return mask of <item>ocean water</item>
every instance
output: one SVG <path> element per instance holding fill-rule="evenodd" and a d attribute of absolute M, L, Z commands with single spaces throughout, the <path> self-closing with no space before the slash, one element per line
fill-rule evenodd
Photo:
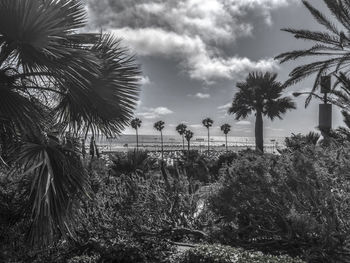
<path fill-rule="evenodd" d="M 110 151 L 122 151 L 129 150 L 136 147 L 136 135 L 132 135 L 123 135 L 117 138 L 113 138 L 99 137 L 95 139 L 97 143 L 103 150 Z M 255 148 L 255 137 L 238 137 L 228 136 L 228 147 L 232 150 L 234 149 Z M 160 149 L 161 141 L 160 135 L 139 135 L 139 147 L 144 149 L 157 151 Z M 182 136 L 163 135 L 164 150 L 182 150 Z M 284 137 L 275 137 L 273 138 L 264 138 L 264 146 L 267 151 L 273 151 L 276 147 L 280 148 L 284 146 Z M 192 149 L 207 149 L 207 136 L 194 136 L 191 140 L 190 144 Z M 210 148 L 220 150 L 225 148 L 225 136 L 210 136 Z M 185 139 L 185 146 L 187 149 L 187 142 Z"/>

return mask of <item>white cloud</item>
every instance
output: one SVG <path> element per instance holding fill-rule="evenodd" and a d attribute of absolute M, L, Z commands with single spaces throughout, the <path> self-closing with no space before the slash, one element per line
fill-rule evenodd
<path fill-rule="evenodd" d="M 145 86 L 145 85 L 149 85 L 151 82 L 148 76 L 142 76 L 139 81 L 140 85 Z"/>
<path fill-rule="evenodd" d="M 137 113 L 137 115 L 146 119 L 155 119 L 165 115 L 173 114 L 174 112 L 166 107 L 158 107 L 156 108 L 144 108 L 144 110 L 146 111 Z"/>
<path fill-rule="evenodd" d="M 244 120 L 236 122 L 236 125 L 251 125 L 251 122 L 249 121 Z"/>
<path fill-rule="evenodd" d="M 277 64 L 275 60 L 271 58 L 252 61 L 248 58 L 244 57 L 223 57 L 218 55 L 205 44 L 199 36 L 194 36 L 181 35 L 173 32 L 169 32 L 159 28 L 146 28 L 140 29 L 123 28 L 111 30 L 115 35 L 123 38 L 132 49 L 140 55 L 145 56 L 161 56 L 173 58 L 182 58 L 183 67 L 188 71 L 191 78 L 210 82 L 217 79 L 231 79 L 236 78 L 247 71 L 256 70 L 271 70 L 277 68 Z"/>
<path fill-rule="evenodd" d="M 284 129 L 280 128 L 275 128 L 267 126 L 268 127 L 264 127 L 267 128 L 265 129 L 276 132 L 280 132 L 285 131 Z"/>
<path fill-rule="evenodd" d="M 190 124 L 192 125 L 187 125 L 192 128 L 197 129 L 204 127 L 202 124 Z"/>
<path fill-rule="evenodd" d="M 231 108 L 232 103 L 231 102 L 226 104 L 225 104 L 218 107 L 219 110 L 227 110 L 230 106 Z"/>
<path fill-rule="evenodd" d="M 191 95 L 191 94 L 188 96 L 193 96 L 197 98 L 203 99 L 207 99 L 211 97 L 211 95 L 207 93 L 203 93 L 199 92 L 194 95 Z"/>
<path fill-rule="evenodd" d="M 234 79 L 239 78 L 248 71 L 255 70 L 272 70 L 278 66 L 272 58 L 264 58 L 254 61 L 246 57 L 225 54 L 225 47 L 233 45 L 237 38 L 252 35 L 253 25 L 246 17 L 249 11 L 254 11 L 264 18 L 266 23 L 271 23 L 271 11 L 277 8 L 298 2 L 298 0 L 168 0 L 146 0 L 142 1 L 134 0 L 111 1 L 107 0 L 89 0 L 89 12 L 94 18 L 95 26 L 99 27 L 103 26 L 113 30 L 115 35 L 124 39 L 131 48 L 140 56 L 161 56 L 175 59 L 180 62 L 183 71 L 187 72 L 191 78 L 205 81 L 211 83 L 218 79 Z"/>

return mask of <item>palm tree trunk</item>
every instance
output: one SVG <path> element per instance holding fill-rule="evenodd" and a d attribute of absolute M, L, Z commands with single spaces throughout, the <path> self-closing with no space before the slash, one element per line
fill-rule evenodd
<path fill-rule="evenodd" d="M 136 127 L 136 149 L 138 153 L 138 130 Z"/>
<path fill-rule="evenodd" d="M 226 152 L 228 152 L 227 138 L 227 134 L 225 134 L 226 145 L 225 143 L 226 147 Z"/>
<path fill-rule="evenodd" d="M 188 149 L 187 154 L 189 159 L 190 149 L 190 140 L 188 140 Z"/>
<path fill-rule="evenodd" d="M 208 155 L 209 157 L 210 145 L 210 140 L 209 142 L 210 137 L 209 132 L 209 127 L 208 130 Z"/>
<path fill-rule="evenodd" d="M 255 132 L 255 138 L 256 146 L 256 150 L 262 152 L 262 153 L 264 152 L 263 135 L 263 123 L 262 112 L 258 110 L 256 114 Z"/>
<path fill-rule="evenodd" d="M 184 141 L 184 135 L 182 133 L 183 146 L 183 152 L 185 150 Z"/>
<path fill-rule="evenodd" d="M 163 140 L 162 131 L 160 131 L 161 133 L 161 155 L 162 163 L 164 159 L 163 156 Z"/>

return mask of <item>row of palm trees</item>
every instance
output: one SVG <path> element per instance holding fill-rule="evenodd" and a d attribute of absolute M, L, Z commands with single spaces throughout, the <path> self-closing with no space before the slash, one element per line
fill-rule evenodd
<path fill-rule="evenodd" d="M 263 133 L 263 117 L 265 116 L 273 120 L 276 118 L 282 119 L 282 115 L 288 111 L 286 110 L 296 109 L 295 104 L 289 96 L 281 97 L 285 87 L 281 82 L 277 81 L 277 74 L 268 72 L 264 73 L 260 72 L 253 72 L 248 75 L 245 81 L 237 84 L 238 91 L 235 95 L 231 106 L 228 110 L 228 113 L 235 115 L 235 119 L 239 120 L 247 118 L 250 114 L 255 114 L 256 119 L 255 124 L 255 134 L 256 150 L 263 152 L 264 150 Z M 176 126 L 176 130 L 182 137 L 184 150 L 184 139 L 186 138 L 188 145 L 188 150 L 190 146 L 190 140 L 193 136 L 193 132 L 187 130 L 187 126 L 183 123 Z M 208 154 L 210 149 L 210 129 L 213 125 L 214 121 L 208 117 L 202 120 L 203 127 L 207 128 L 208 140 Z M 138 148 L 138 128 L 140 128 L 142 121 L 136 118 L 131 121 L 131 125 L 136 131 L 136 138 L 137 150 Z M 154 124 L 154 128 L 161 132 L 161 140 L 162 154 L 163 152 L 163 136 L 162 131 L 164 128 L 164 121 L 159 121 Z M 226 123 L 221 126 L 221 131 L 225 134 L 226 146 L 227 151 L 227 136 L 231 129 L 230 125 Z"/>
<path fill-rule="evenodd" d="M 186 138 L 188 151 L 190 150 L 190 141 L 193 137 L 194 133 L 191 130 L 187 129 L 187 125 L 183 123 L 182 123 L 178 125 L 177 125 L 175 129 L 179 134 L 182 138 L 182 146 L 184 151 L 185 149 L 185 140 Z M 138 130 L 141 126 L 142 122 L 139 118 L 135 118 L 131 120 L 131 126 L 136 132 L 136 149 L 138 150 L 139 146 L 138 141 Z M 163 156 L 163 134 L 162 130 L 166 127 L 164 121 L 157 121 L 157 122 L 153 124 L 155 129 L 160 132 L 161 138 L 161 144 L 162 158 Z M 209 118 L 205 118 L 202 122 L 203 126 L 207 128 L 208 132 L 208 152 L 209 154 L 210 146 L 210 135 L 209 130 L 212 126 L 214 122 L 213 120 Z M 228 134 L 231 130 L 231 125 L 230 125 L 226 123 L 222 125 L 221 124 L 220 130 L 224 133 L 225 137 L 226 144 L 226 151 L 228 150 L 227 145 L 227 136 Z"/>

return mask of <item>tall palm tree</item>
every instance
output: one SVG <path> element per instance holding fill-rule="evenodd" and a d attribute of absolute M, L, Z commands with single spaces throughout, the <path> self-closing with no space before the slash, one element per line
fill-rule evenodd
<path fill-rule="evenodd" d="M 256 150 L 262 152 L 263 152 L 263 116 L 266 116 L 272 120 L 273 120 L 277 117 L 282 119 L 281 115 L 286 113 L 286 110 L 295 109 L 295 104 L 292 102 L 290 97 L 281 97 L 282 93 L 285 88 L 281 83 L 276 80 L 277 74 L 266 72 L 265 74 L 261 72 L 251 72 L 244 82 L 237 83 L 238 92 L 236 93 L 231 106 L 228 111 L 229 114 L 235 114 L 236 120 L 244 119 L 253 112 L 255 112 L 256 119 L 255 126 L 255 134 Z"/>
<path fill-rule="evenodd" d="M 226 149 L 226 153 L 228 150 L 227 139 L 227 135 L 230 131 L 231 129 L 231 125 L 227 124 L 222 124 L 224 125 L 221 125 L 220 129 L 222 130 L 225 135 L 225 139 L 226 143 L 225 142 Z"/>
<path fill-rule="evenodd" d="M 43 241 L 50 242 L 57 229 L 64 235 L 70 235 L 71 231 L 72 214 L 69 210 L 74 200 L 82 193 L 86 192 L 87 182 L 86 174 L 81 162 L 80 145 L 62 142 L 63 132 L 68 131 L 75 136 L 89 133 L 93 134 L 100 133 L 106 135 L 119 134 L 132 116 L 138 99 L 140 71 L 134 59 L 125 48 L 121 47 L 120 41 L 107 34 L 99 33 L 80 33 L 85 25 L 86 10 L 82 1 L 60 0 L 53 1 L 31 0 L 0 0 L 0 145 L 5 157 L 15 161 L 20 173 L 31 179 L 32 183 L 29 199 L 32 213 L 31 236 L 33 242 Z M 16 152 L 8 151 L 16 146 Z"/>
<path fill-rule="evenodd" d="M 187 128 L 188 127 L 184 124 L 180 124 L 176 127 L 176 131 L 182 136 L 183 146 L 183 152 L 184 150 L 184 134 Z"/>
<path fill-rule="evenodd" d="M 134 130 L 135 128 L 136 134 L 136 148 L 138 152 L 138 128 L 140 128 L 142 123 L 142 122 L 139 118 L 135 118 L 131 120 L 131 126 Z"/>
<path fill-rule="evenodd" d="M 190 150 L 190 141 L 192 138 L 194 134 L 192 131 L 188 130 L 186 130 L 185 133 L 185 137 L 188 143 L 188 154 Z"/>
<path fill-rule="evenodd" d="M 160 132 L 161 136 L 161 155 L 162 163 L 164 159 L 163 156 L 164 156 L 163 151 L 164 153 L 163 148 L 163 137 L 162 130 L 163 130 L 165 126 L 164 127 L 165 123 L 163 121 L 159 121 L 155 123 L 154 124 L 154 128 L 158 131 Z"/>
<path fill-rule="evenodd" d="M 209 156 L 210 146 L 210 139 L 209 128 L 212 127 L 213 123 L 213 120 L 209 118 L 204 118 L 206 119 L 202 120 L 202 124 L 207 128 L 208 134 L 208 154 Z"/>
<path fill-rule="evenodd" d="M 311 57 L 317 59 L 310 63 L 296 67 L 290 74 L 290 78 L 287 80 L 286 85 L 294 84 L 313 74 L 316 74 L 314 85 L 311 92 L 315 91 L 320 83 L 322 75 L 331 74 L 343 69 L 348 68 L 350 61 L 349 50 L 350 52 L 350 36 L 348 32 L 350 32 L 350 1 L 323 0 L 324 4 L 328 7 L 329 11 L 331 17 L 338 21 L 333 21 L 320 11 L 313 6 L 307 1 L 303 0 L 304 5 L 315 19 L 325 30 L 321 31 L 317 31 L 304 29 L 282 29 L 285 31 L 294 34 L 295 38 L 312 42 L 312 46 L 307 49 L 290 51 L 282 54 L 276 57 L 281 63 L 302 58 Z M 306 106 L 308 105 L 312 96 L 310 93 L 306 101 Z"/>

